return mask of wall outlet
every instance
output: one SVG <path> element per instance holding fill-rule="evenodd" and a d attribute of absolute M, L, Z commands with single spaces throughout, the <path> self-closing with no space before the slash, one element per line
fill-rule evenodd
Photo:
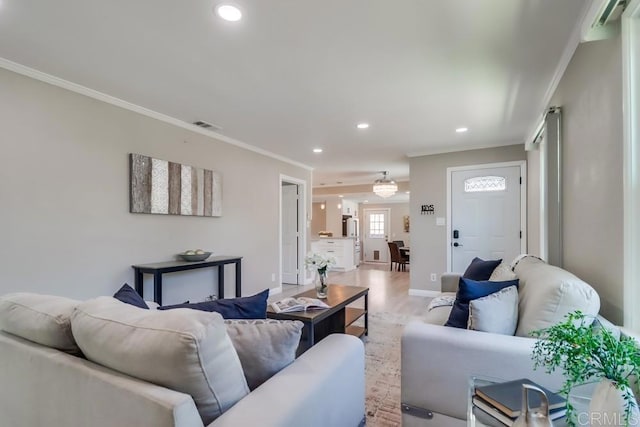
<path fill-rule="evenodd" d="M 436 273 L 432 273 L 430 277 L 432 282 L 436 282 L 437 278 L 437 274 Z"/>
<path fill-rule="evenodd" d="M 271 277 L 271 281 L 274 282 L 276 281 L 276 274 L 274 273 L 272 273 Z"/>

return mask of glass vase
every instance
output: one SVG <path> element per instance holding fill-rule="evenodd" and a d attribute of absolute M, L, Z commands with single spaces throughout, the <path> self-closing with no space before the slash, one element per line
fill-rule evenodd
<path fill-rule="evenodd" d="M 328 287 L 328 282 L 327 269 L 323 270 L 318 270 L 316 277 L 315 285 L 317 297 L 323 299 L 327 297 Z"/>

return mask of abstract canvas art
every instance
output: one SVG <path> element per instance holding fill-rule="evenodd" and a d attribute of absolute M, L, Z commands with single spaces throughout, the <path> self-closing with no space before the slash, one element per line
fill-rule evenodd
<path fill-rule="evenodd" d="M 219 217 L 222 216 L 222 178 L 220 174 L 211 170 L 203 169 L 131 153 L 130 158 L 130 213 L 139 213 Z"/>

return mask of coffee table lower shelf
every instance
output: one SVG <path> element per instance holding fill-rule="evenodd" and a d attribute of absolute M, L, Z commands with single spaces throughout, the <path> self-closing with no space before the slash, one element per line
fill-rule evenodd
<path fill-rule="evenodd" d="M 345 333 L 348 334 L 353 335 L 359 338 L 367 334 L 367 327 L 360 326 L 352 324 L 362 317 L 368 314 L 368 310 L 364 309 L 349 307 L 345 307 Z"/>

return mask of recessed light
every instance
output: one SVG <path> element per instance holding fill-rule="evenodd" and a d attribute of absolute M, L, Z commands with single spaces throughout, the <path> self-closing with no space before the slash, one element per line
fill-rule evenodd
<path fill-rule="evenodd" d="M 406 194 L 410 194 L 410 191 L 406 191 Z"/>
<path fill-rule="evenodd" d="M 323 151 L 323 149 L 319 148 L 314 148 L 313 151 L 315 153 L 322 153 Z"/>
<path fill-rule="evenodd" d="M 461 128 L 456 128 L 456 130 L 454 130 L 458 133 L 463 133 L 468 131 L 468 128 L 466 127 L 459 127 Z"/>
<path fill-rule="evenodd" d="M 342 195 L 337 196 L 340 198 L 341 198 L 345 197 Z"/>
<path fill-rule="evenodd" d="M 365 129 L 369 128 L 370 125 L 367 123 L 358 123 L 356 127 L 359 129 Z"/>
<path fill-rule="evenodd" d="M 227 21 L 234 22 L 238 21 L 242 18 L 242 14 L 239 8 L 235 6 L 227 4 L 221 4 L 216 7 L 216 12 L 219 17 Z"/>

